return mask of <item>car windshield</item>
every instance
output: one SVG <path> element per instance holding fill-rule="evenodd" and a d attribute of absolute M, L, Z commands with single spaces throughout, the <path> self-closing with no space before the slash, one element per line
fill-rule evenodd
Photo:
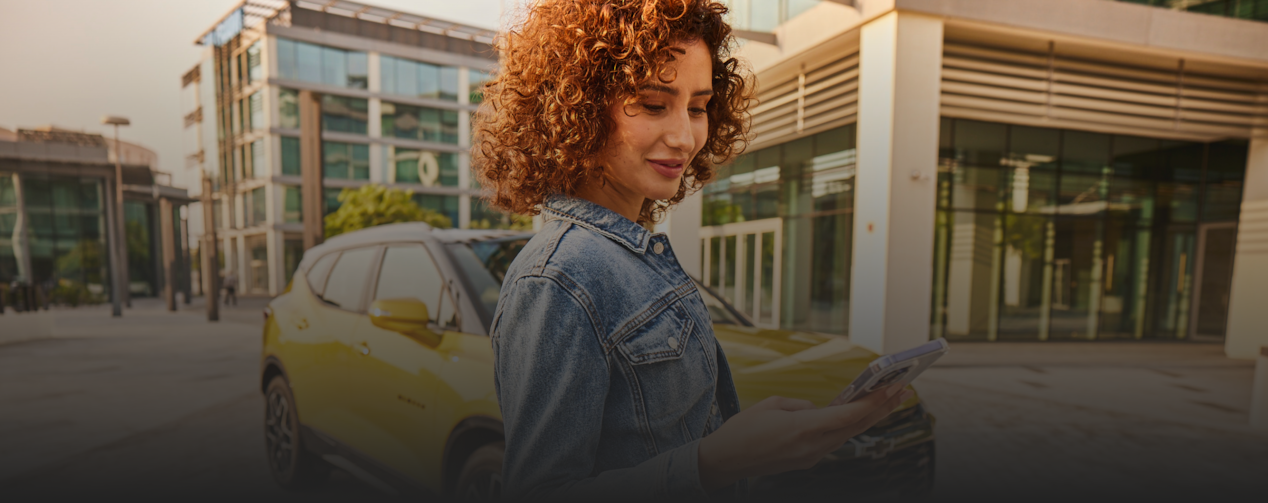
<path fill-rule="evenodd" d="M 479 241 L 468 243 L 452 243 L 447 246 L 448 250 L 463 276 L 467 289 L 473 296 L 487 332 L 496 308 L 503 279 L 512 261 L 532 236 L 513 236 L 508 238 Z"/>
<path fill-rule="evenodd" d="M 473 295 L 487 331 L 491 325 L 492 316 L 496 309 L 502 283 L 510 264 L 527 243 L 532 235 L 523 235 L 504 238 L 462 243 L 452 243 L 447 246 L 448 250 L 461 272 L 468 291 Z M 753 326 L 750 321 L 714 292 L 696 280 L 695 282 L 714 324 Z"/>

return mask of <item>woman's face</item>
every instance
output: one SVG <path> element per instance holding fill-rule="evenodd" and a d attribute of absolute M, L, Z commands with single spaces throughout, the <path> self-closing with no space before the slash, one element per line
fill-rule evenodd
<path fill-rule="evenodd" d="M 643 85 L 632 103 L 618 98 L 609 110 L 616 125 L 598 160 L 605 168 L 607 186 L 604 191 L 615 191 L 613 195 L 641 206 L 643 199 L 666 200 L 676 195 L 685 168 L 705 144 L 708 132 L 707 104 L 712 97 L 711 58 L 706 46 L 702 42 L 695 41 L 676 45 L 676 59 L 666 65 L 664 78 L 673 80 L 667 83 L 655 79 Z"/>

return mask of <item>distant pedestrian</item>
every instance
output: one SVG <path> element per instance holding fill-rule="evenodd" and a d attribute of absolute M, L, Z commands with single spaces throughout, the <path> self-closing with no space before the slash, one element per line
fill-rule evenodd
<path fill-rule="evenodd" d="M 224 304 L 228 306 L 232 300 L 232 305 L 236 305 L 237 301 L 236 292 L 238 281 L 237 273 L 233 270 L 229 270 L 224 278 L 224 282 L 223 287 L 225 291 Z"/>

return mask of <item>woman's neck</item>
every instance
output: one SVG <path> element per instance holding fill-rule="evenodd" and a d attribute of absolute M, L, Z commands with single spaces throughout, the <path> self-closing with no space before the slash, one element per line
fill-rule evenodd
<path fill-rule="evenodd" d="M 582 184 L 577 190 L 575 196 L 589 201 L 604 207 L 621 215 L 633 222 L 637 222 L 642 209 L 645 197 L 632 191 L 626 190 L 609 180 L 605 183 L 601 179 Z"/>

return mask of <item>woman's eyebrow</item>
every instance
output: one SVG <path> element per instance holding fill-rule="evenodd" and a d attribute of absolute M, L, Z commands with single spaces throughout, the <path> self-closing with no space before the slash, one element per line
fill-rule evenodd
<path fill-rule="evenodd" d="M 680 93 L 678 89 L 673 87 L 661 84 L 644 84 L 637 89 L 641 92 L 644 91 L 649 91 L 662 92 L 674 96 L 678 96 Z M 692 93 L 691 97 L 700 96 L 712 96 L 714 93 L 712 89 L 704 89 Z"/>

